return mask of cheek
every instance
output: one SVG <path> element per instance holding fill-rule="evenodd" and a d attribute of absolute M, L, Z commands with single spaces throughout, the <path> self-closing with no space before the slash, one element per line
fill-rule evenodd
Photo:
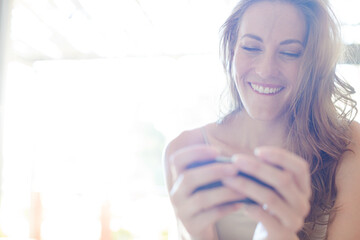
<path fill-rule="evenodd" d="M 297 62 L 289 65 L 285 68 L 283 69 L 286 69 L 286 77 L 290 82 L 292 85 L 296 84 L 297 80 L 298 80 L 298 76 L 300 67 L 300 64 Z"/>
<path fill-rule="evenodd" d="M 245 88 L 246 83 L 244 79 L 246 79 L 246 77 L 250 71 L 251 69 L 251 61 L 245 56 L 238 54 L 234 60 L 233 69 L 233 75 L 232 75 L 235 82 L 237 92 L 243 104 L 245 100 L 244 97 L 246 93 Z"/>
<path fill-rule="evenodd" d="M 286 73 L 286 77 L 288 80 L 290 85 L 294 87 L 295 86 L 297 85 L 299 72 L 299 67 L 295 65 L 295 66 L 290 67 Z"/>
<path fill-rule="evenodd" d="M 237 81 L 240 79 L 247 73 L 251 70 L 251 60 L 247 58 L 247 57 L 240 54 L 238 54 L 234 56 L 233 69 L 233 78 L 237 80 Z"/>
<path fill-rule="evenodd" d="M 299 82 L 299 70 L 300 68 L 298 64 L 292 64 L 287 66 L 286 71 L 283 71 L 283 76 L 286 80 L 287 81 L 287 85 L 288 91 L 286 91 L 286 95 L 285 98 L 288 99 L 292 99 L 297 93 L 298 86 Z"/>

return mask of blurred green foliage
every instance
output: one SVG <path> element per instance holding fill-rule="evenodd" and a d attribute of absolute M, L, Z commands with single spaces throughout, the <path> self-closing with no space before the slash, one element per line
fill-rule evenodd
<path fill-rule="evenodd" d="M 4 234 L 1 228 L 0 229 L 0 235 L 1 239 L 3 236 L 4 238 L 7 237 L 8 237 L 8 236 Z"/>
<path fill-rule="evenodd" d="M 168 240 L 168 230 L 165 230 L 161 232 L 160 240 Z"/>
<path fill-rule="evenodd" d="M 112 238 L 110 239 L 115 240 L 133 240 L 134 238 L 133 236 L 130 232 L 125 229 L 122 229 L 122 228 L 115 232 L 112 232 Z"/>

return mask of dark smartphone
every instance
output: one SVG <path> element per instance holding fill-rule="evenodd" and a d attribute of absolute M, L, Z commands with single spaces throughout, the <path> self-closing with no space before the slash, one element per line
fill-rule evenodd
<path fill-rule="evenodd" d="M 222 157 L 216 157 L 218 158 L 203 161 L 199 161 L 191 163 L 185 168 L 188 169 L 199 167 L 210 164 L 217 163 L 224 163 L 224 164 L 232 162 L 230 158 Z M 275 189 L 271 186 L 254 177 L 243 172 L 239 171 L 237 175 L 240 176 L 247 178 L 259 184 L 272 190 L 274 190 Z M 193 191 L 193 194 L 199 191 L 214 188 L 223 186 L 222 182 L 220 181 L 216 181 L 197 188 Z M 238 203 L 257 204 L 255 201 L 249 198 L 244 198 L 246 199 L 240 199 L 235 201 L 224 203 L 227 204 Z"/>

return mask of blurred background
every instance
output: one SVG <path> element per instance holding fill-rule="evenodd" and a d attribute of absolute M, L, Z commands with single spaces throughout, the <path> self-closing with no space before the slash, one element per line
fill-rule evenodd
<path fill-rule="evenodd" d="M 177 239 L 173 214 L 166 192 L 162 166 L 162 153 L 166 144 L 183 130 L 194 128 L 217 119 L 221 103 L 219 99 L 225 85 L 225 79 L 218 56 L 219 29 L 235 4 L 236 0 L 101 0 L 2 0 L 0 7 L 0 22 L 1 118 L 1 144 L 0 239 L 73 240 L 122 240 L 139 239 L 154 240 Z M 335 12 L 341 21 L 343 39 L 350 57 L 344 59 L 338 70 L 357 90 L 356 99 L 360 102 L 360 16 L 357 11 L 360 7 L 358 0 L 332 0 Z"/>

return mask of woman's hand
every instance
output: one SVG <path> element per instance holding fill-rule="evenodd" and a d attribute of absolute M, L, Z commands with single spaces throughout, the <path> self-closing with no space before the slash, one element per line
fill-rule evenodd
<path fill-rule="evenodd" d="M 236 155 L 234 159 L 237 169 L 255 177 L 273 187 L 276 191 L 264 187 L 252 181 L 242 177 L 235 177 L 229 178 L 223 181 L 224 185 L 237 191 L 256 201 L 260 205 L 250 205 L 245 208 L 249 216 L 256 221 L 260 222 L 255 233 L 254 239 L 281 240 L 285 240 L 297 239 L 296 233 L 302 228 L 305 219 L 310 209 L 309 201 L 311 194 L 311 182 L 308 164 L 304 159 L 290 152 L 283 149 L 272 147 L 262 147 L 255 150 L 255 156 L 243 155 Z M 266 231 L 259 231 L 264 228 Z"/>
<path fill-rule="evenodd" d="M 172 185 L 170 191 L 170 198 L 176 214 L 181 223 L 193 239 L 202 239 L 206 240 L 217 239 L 217 234 L 214 226 L 216 221 L 239 208 L 242 204 L 236 204 L 220 205 L 226 202 L 233 201 L 244 198 L 244 195 L 225 187 L 220 187 L 194 192 L 195 189 L 206 184 L 221 180 L 228 177 L 236 176 L 237 171 L 232 164 L 226 164 L 216 163 L 190 169 L 185 169 L 189 164 L 198 161 L 213 159 L 218 155 L 218 151 L 210 146 L 204 145 L 198 145 L 181 149 L 170 156 L 169 162 L 172 179 Z"/>

